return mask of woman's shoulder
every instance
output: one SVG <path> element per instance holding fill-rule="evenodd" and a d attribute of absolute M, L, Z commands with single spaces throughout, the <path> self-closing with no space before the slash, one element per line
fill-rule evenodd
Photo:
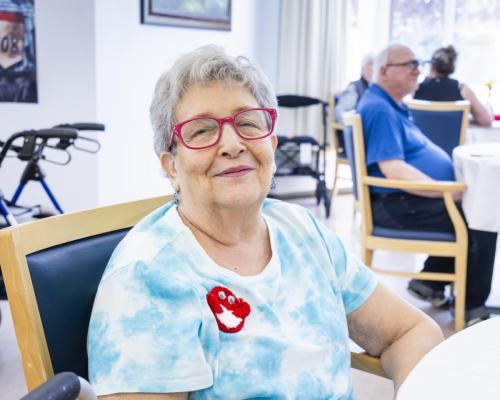
<path fill-rule="evenodd" d="M 142 219 L 128 232 L 115 249 L 108 264 L 103 278 L 121 268 L 139 263 L 149 265 L 157 258 L 160 253 L 164 253 L 176 240 L 183 230 L 176 218 L 176 213 L 173 202 L 169 202 L 149 214 Z"/>
<path fill-rule="evenodd" d="M 271 199 L 267 198 L 264 202 L 263 207 L 263 212 L 265 216 L 270 217 L 282 223 L 287 224 L 292 224 L 298 220 L 310 219 L 311 214 L 307 209 L 297 204 L 291 203 L 276 199 Z"/>
<path fill-rule="evenodd" d="M 299 205 L 275 199 L 266 199 L 263 206 L 263 212 L 264 216 L 272 221 L 273 225 L 279 229 L 281 233 L 293 240 L 295 238 L 304 238 L 304 236 L 316 235 L 321 231 L 319 230 L 320 223 L 314 215 L 307 209 Z"/>

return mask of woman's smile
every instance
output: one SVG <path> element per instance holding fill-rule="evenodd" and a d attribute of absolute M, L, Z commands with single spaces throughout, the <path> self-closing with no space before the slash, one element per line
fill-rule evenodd
<path fill-rule="evenodd" d="M 215 175 L 216 177 L 231 178 L 236 178 L 244 176 L 248 174 L 253 171 L 254 171 L 254 168 L 247 165 L 239 165 L 233 167 L 227 168 L 220 172 Z"/>

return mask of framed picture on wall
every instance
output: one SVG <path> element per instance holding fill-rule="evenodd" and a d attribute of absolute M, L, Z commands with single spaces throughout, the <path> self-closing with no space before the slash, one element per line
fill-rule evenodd
<path fill-rule="evenodd" d="M 178 0 L 174 1 L 168 0 L 141 0 L 141 23 L 148 24 L 164 25 L 191 28 L 226 30 L 231 30 L 231 0 Z"/>
<path fill-rule="evenodd" d="M 34 15 L 34 0 L 0 0 L 0 102 L 38 103 L 36 68 L 35 36 Z"/>

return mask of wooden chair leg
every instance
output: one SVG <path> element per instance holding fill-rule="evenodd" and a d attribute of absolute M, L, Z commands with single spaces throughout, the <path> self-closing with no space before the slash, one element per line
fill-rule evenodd
<path fill-rule="evenodd" d="M 457 332 L 463 329 L 465 324 L 465 309 L 466 287 L 466 277 L 467 259 L 465 251 L 464 253 L 456 257 L 455 262 L 455 272 L 456 276 L 455 291 L 455 329 Z"/>
<path fill-rule="evenodd" d="M 338 177 L 339 165 L 338 160 L 336 157 L 335 164 L 335 170 L 334 175 L 332 188 L 331 193 L 331 195 L 332 201 L 338 193 L 338 184 L 337 186 Z"/>

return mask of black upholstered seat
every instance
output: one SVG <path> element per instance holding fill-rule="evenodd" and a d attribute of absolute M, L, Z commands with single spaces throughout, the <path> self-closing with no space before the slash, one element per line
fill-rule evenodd
<path fill-rule="evenodd" d="M 28 266 L 48 347 L 54 373 L 69 371 L 87 379 L 88 374 L 86 345 L 88 325 L 97 288 L 104 270 L 115 247 L 128 231 L 128 228 L 67 243 L 37 252 L 27 256 Z"/>

